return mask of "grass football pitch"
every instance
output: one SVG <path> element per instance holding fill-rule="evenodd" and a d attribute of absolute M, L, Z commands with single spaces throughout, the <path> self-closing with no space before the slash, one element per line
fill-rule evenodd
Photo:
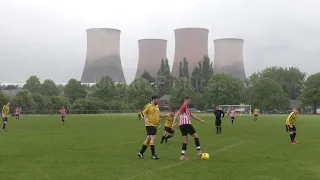
<path fill-rule="evenodd" d="M 156 161 L 151 159 L 150 147 L 145 153 L 145 160 L 138 159 L 137 154 L 145 138 L 146 132 L 142 120 L 138 120 L 137 115 L 112 114 L 110 115 L 70 115 L 66 120 L 66 124 L 62 126 L 59 116 L 22 116 L 20 120 L 16 120 L 12 116 L 8 123 L 8 131 L 0 133 L 0 179 L 7 180 L 142 180 L 160 180 L 164 179 L 191 180 L 278 180 L 320 180 L 320 141 L 319 133 L 320 121 L 319 116 L 300 116 L 297 125 L 297 145 L 292 145 L 289 140 L 289 135 L 285 131 L 285 123 L 286 115 L 277 115 L 261 116 L 257 122 L 253 124 L 253 118 L 248 116 L 237 116 L 233 126 L 227 116 L 223 121 L 223 130 L 222 135 L 216 135 L 213 115 L 198 115 L 207 121 L 205 125 L 194 120 L 193 123 L 199 135 L 202 151 L 210 154 L 210 160 L 201 160 L 198 156 L 193 140 L 190 136 L 187 152 L 190 161 L 179 161 L 182 142 L 180 130 L 176 128 L 175 137 L 163 144 L 159 143 L 164 128 L 158 129 L 158 137 L 156 145 L 156 152 L 160 159 Z"/>

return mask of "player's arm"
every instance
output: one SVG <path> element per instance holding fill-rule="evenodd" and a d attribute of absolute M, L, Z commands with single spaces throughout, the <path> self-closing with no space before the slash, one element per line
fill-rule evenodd
<path fill-rule="evenodd" d="M 224 118 L 225 114 L 224 111 L 221 110 L 222 116 L 223 114 L 222 118 Z"/>
<path fill-rule="evenodd" d="M 173 123 L 172 128 L 173 129 L 174 129 L 177 122 L 178 115 L 179 117 L 181 113 L 180 110 L 175 114 L 173 121 L 172 125 Z"/>
<path fill-rule="evenodd" d="M 192 114 L 189 115 L 192 117 L 192 118 L 197 120 L 201 122 L 201 123 L 205 123 L 205 121 L 196 116 Z"/>
<path fill-rule="evenodd" d="M 148 120 L 147 116 L 146 116 L 148 112 L 149 106 L 146 106 L 142 112 L 143 113 L 141 113 L 144 119 L 145 123 L 145 125 L 147 125 L 149 120 Z"/>

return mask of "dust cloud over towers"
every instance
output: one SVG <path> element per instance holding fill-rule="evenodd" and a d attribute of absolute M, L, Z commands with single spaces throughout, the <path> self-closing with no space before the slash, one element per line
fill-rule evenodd
<path fill-rule="evenodd" d="M 202 60 L 204 56 L 208 56 L 208 37 L 209 31 L 208 29 L 200 28 L 180 28 L 182 29 L 177 29 L 173 32 L 175 32 L 175 49 L 174 60 L 171 74 L 176 77 L 179 77 L 179 66 L 181 61 L 185 58 L 187 59 L 189 72 L 191 74 L 193 69 L 197 66 L 199 61 L 203 61 Z"/>
<path fill-rule="evenodd" d="M 139 49 L 139 56 L 138 65 L 135 78 L 140 78 L 144 71 L 148 72 L 151 76 L 155 77 L 159 69 L 161 64 L 161 60 L 166 58 L 167 54 L 167 40 L 159 39 L 142 39 L 138 41 Z"/>
<path fill-rule="evenodd" d="M 246 77 L 243 60 L 243 41 L 242 39 L 230 38 L 226 38 L 222 39 L 218 39 L 214 40 L 214 74 L 220 74 L 222 73 L 226 74 L 230 74 L 234 77 L 242 79 L 246 78 Z"/>
<path fill-rule="evenodd" d="M 100 81 L 103 76 L 109 76 L 113 81 L 118 82 L 125 82 L 125 79 L 121 63 L 120 52 L 120 35 L 121 31 L 116 29 L 102 28 L 87 29 L 87 51 L 86 60 L 81 80 L 84 83 L 95 83 Z"/>

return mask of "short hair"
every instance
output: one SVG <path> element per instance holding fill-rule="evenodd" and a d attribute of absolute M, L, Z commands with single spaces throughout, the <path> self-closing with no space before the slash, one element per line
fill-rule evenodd
<path fill-rule="evenodd" d="M 153 97 L 152 95 L 152 100 L 157 99 L 160 97 L 156 95 L 154 95 Z"/>
<path fill-rule="evenodd" d="M 296 108 L 296 110 L 300 113 L 301 113 L 301 109 L 300 108 Z"/>
<path fill-rule="evenodd" d="M 185 100 L 189 100 L 190 98 L 191 97 L 187 96 L 183 99 Z"/>

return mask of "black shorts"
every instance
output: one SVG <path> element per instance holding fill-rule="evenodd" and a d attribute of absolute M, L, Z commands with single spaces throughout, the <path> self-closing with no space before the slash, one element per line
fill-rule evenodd
<path fill-rule="evenodd" d="M 258 115 L 254 115 L 254 117 L 258 117 Z"/>
<path fill-rule="evenodd" d="M 169 127 L 165 126 L 164 129 L 164 131 L 170 134 L 174 134 L 174 130 L 173 130 Z"/>
<path fill-rule="evenodd" d="M 62 119 L 66 118 L 64 117 L 66 116 L 61 116 Z"/>
<path fill-rule="evenodd" d="M 231 120 L 234 120 L 235 118 L 236 117 L 231 117 Z"/>
<path fill-rule="evenodd" d="M 156 135 L 157 132 L 157 128 L 153 126 L 146 126 L 147 135 Z"/>
<path fill-rule="evenodd" d="M 3 122 L 7 122 L 8 121 L 8 117 L 4 117 L 2 118 Z"/>
<path fill-rule="evenodd" d="M 190 124 L 184 124 L 179 126 L 182 136 L 187 136 L 188 134 L 192 135 L 196 133 L 196 132 L 192 125 Z"/>
<path fill-rule="evenodd" d="M 20 114 L 15 114 L 15 116 L 20 116 Z"/>
<path fill-rule="evenodd" d="M 215 124 L 217 126 L 221 126 L 222 122 L 221 119 L 216 119 Z"/>
<path fill-rule="evenodd" d="M 290 125 L 287 125 L 287 127 L 290 133 L 291 132 L 296 131 L 296 126 L 294 125 L 293 124 L 291 128 Z"/>

